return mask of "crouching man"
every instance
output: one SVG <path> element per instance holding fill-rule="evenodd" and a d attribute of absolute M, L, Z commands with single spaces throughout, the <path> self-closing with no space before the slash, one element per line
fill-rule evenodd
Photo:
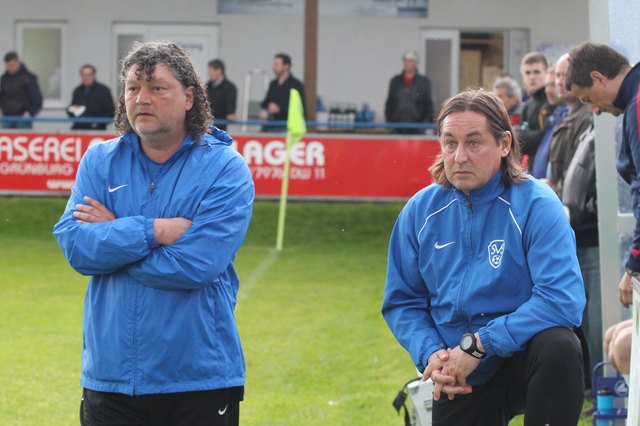
<path fill-rule="evenodd" d="M 524 173 L 515 134 L 504 106 L 496 96 L 483 90 L 462 92 L 445 102 L 437 122 L 441 153 L 430 170 L 436 182 L 414 195 L 400 214 L 390 240 L 387 277 L 382 312 L 393 334 L 410 355 L 425 380 L 431 378 L 436 384 L 434 394 L 433 425 L 507 425 L 511 418 L 523 412 L 529 425 L 574 425 L 578 422 L 584 398 L 584 377 L 580 344 L 572 329 L 580 324 L 585 303 L 585 294 L 576 252 L 575 238 L 558 197 L 544 184 Z"/>

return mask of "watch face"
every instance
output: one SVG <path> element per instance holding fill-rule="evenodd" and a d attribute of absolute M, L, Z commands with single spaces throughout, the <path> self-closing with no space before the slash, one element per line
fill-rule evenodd
<path fill-rule="evenodd" d="M 461 349 L 463 350 L 467 350 L 471 348 L 473 344 L 473 336 L 470 334 L 465 334 L 462 338 L 460 344 Z"/>

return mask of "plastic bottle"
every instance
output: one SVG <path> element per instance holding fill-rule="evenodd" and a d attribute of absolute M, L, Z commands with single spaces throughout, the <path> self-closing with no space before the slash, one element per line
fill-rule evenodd
<path fill-rule="evenodd" d="M 608 387 L 604 387 L 597 392 L 597 411 L 601 414 L 612 413 L 615 411 L 614 398 L 614 394 Z M 615 425 L 615 420 L 611 419 L 597 419 L 596 426 L 611 426 Z"/>

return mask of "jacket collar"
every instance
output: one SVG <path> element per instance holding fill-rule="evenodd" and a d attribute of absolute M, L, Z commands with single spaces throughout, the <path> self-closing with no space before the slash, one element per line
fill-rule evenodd
<path fill-rule="evenodd" d="M 462 191 L 454 187 L 453 189 L 457 198 L 463 203 L 467 203 L 470 198 L 472 205 L 482 204 L 487 203 L 492 201 L 504 192 L 505 187 L 503 181 L 503 171 L 502 166 L 497 173 L 482 187 L 471 191 L 469 197 Z"/>
<path fill-rule="evenodd" d="M 613 105 L 624 111 L 629 104 L 636 95 L 638 91 L 638 87 L 640 83 L 640 62 L 631 69 L 625 77 L 621 85 L 616 97 L 613 102 Z"/>
<path fill-rule="evenodd" d="M 188 133 L 182 144 L 167 161 L 168 162 L 172 161 L 184 151 L 197 145 L 206 146 L 221 145 L 230 146 L 234 142 L 232 137 L 224 131 L 212 125 L 209 130 L 209 132 L 201 136 L 200 141 L 195 141 Z M 125 133 L 122 137 L 122 141 L 131 147 L 135 155 L 142 161 L 146 156 L 141 147 L 139 136 L 132 130 Z"/>
<path fill-rule="evenodd" d="M 536 99 L 534 100 L 546 102 L 546 94 L 545 90 L 546 88 L 544 85 L 543 87 L 539 89 L 531 95 L 531 98 Z"/>
<path fill-rule="evenodd" d="M 233 138 L 229 134 L 213 125 L 209 128 L 209 133 L 201 138 L 201 144 L 216 145 L 220 144 L 230 146 L 233 142 Z"/>
<path fill-rule="evenodd" d="M 129 145 L 138 159 L 143 162 L 147 158 L 141 146 L 141 142 L 139 136 L 135 132 L 131 130 L 126 133 L 122 136 L 122 141 Z M 172 155 L 169 159 L 165 161 L 166 165 L 171 163 L 186 150 L 198 144 L 188 133 L 181 145 Z"/>

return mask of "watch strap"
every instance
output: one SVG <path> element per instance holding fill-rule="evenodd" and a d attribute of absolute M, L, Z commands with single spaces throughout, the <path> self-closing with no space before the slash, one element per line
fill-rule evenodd
<path fill-rule="evenodd" d="M 483 359 L 487 354 L 479 349 L 477 345 L 477 340 L 474 333 L 468 333 L 464 336 L 470 335 L 472 339 L 472 343 L 470 347 L 465 349 L 461 347 L 461 350 L 478 359 Z"/>

